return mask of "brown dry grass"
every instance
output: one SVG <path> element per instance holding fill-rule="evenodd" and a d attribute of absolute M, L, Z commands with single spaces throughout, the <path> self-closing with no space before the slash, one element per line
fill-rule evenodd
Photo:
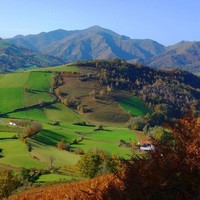
<path fill-rule="evenodd" d="M 116 176 L 112 175 L 106 175 L 92 179 L 73 183 L 64 184 L 60 184 L 37 188 L 32 189 L 10 196 L 9 200 L 90 200 L 88 199 L 94 200 L 98 200 L 105 199 L 105 190 L 110 186 L 108 185 L 112 185 L 120 189 L 123 189 L 123 185 L 122 183 Z"/>
<path fill-rule="evenodd" d="M 93 79 L 86 81 L 82 81 L 77 77 L 63 77 L 64 83 L 60 88 L 61 88 L 62 93 L 68 94 L 72 96 L 73 96 L 80 101 L 81 105 L 87 106 L 91 111 L 86 113 L 81 113 L 80 111 L 80 114 L 90 122 L 95 124 L 108 125 L 126 126 L 126 124 L 129 120 L 130 118 L 130 114 L 129 114 L 123 109 L 121 107 L 117 101 L 115 100 L 116 96 L 123 98 L 125 98 L 129 95 L 130 97 L 130 94 L 127 95 L 127 93 L 123 91 L 113 91 L 109 94 L 105 94 L 102 96 L 98 94 L 102 90 L 106 90 L 106 86 L 101 86 L 98 81 Z M 90 94 L 93 90 L 96 93 L 95 98 L 91 97 Z M 84 74 L 87 70 L 85 68 Z"/>

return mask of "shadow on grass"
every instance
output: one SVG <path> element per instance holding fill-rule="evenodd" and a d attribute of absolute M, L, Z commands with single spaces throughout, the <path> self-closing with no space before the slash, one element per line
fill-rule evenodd
<path fill-rule="evenodd" d="M 52 104 L 53 105 L 49 105 L 45 107 L 48 109 L 53 110 L 61 110 L 61 109 Z"/>
<path fill-rule="evenodd" d="M 33 139 L 41 143 L 42 144 L 50 146 L 54 146 L 55 147 L 59 141 L 62 141 L 60 140 L 65 139 L 67 141 L 68 138 L 65 135 L 65 137 L 62 135 L 56 132 L 48 130 L 44 130 L 39 133 L 40 134 L 35 135 L 35 137 Z"/>

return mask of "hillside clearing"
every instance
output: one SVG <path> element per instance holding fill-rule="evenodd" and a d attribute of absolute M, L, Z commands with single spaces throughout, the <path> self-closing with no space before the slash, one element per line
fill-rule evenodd
<path fill-rule="evenodd" d="M 146 106 L 144 102 L 142 102 L 139 98 L 135 97 L 130 97 L 132 98 L 125 99 L 121 101 L 120 100 L 120 105 L 133 116 L 143 116 L 147 114 L 149 112 L 151 112 L 151 110 Z"/>

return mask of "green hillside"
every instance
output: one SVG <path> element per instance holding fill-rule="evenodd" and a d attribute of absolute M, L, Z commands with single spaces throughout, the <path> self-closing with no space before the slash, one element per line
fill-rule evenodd
<path fill-rule="evenodd" d="M 132 97 L 132 98 L 125 99 L 120 102 L 120 105 L 133 116 L 143 116 L 147 114 L 148 112 L 152 112 L 151 111 L 146 105 L 146 104 L 136 97 Z"/>
<path fill-rule="evenodd" d="M 63 64 L 62 60 L 52 56 L 46 55 L 36 51 L 20 47 L 18 47 L 13 44 L 12 44 L 5 40 L 0 39 L 0 72 L 4 72 L 2 73 L 16 71 L 21 71 L 25 69 L 31 69 L 58 65 Z"/>
<path fill-rule="evenodd" d="M 104 100 L 99 101 L 96 105 L 98 108 L 94 110 L 93 114 L 86 115 L 57 101 L 54 93 L 52 92 L 51 83 L 57 72 L 62 72 L 64 76 L 63 81 L 63 89 L 70 94 L 84 95 L 79 100 L 90 106 L 94 106 L 88 95 L 92 88 L 97 86 L 97 82 L 92 80 L 92 83 L 80 84 L 77 78 L 69 77 L 65 76 L 65 72 L 70 74 L 76 72 L 88 73 L 87 69 L 81 69 L 75 65 L 63 65 L 50 68 L 36 69 L 27 71 L 0 75 L 0 91 L 1 95 L 0 104 L 0 111 L 3 117 L 0 121 L 0 131 L 2 140 L 0 142 L 0 146 L 3 150 L 2 157 L 0 164 L 11 166 L 19 169 L 23 167 L 28 168 L 32 167 L 46 169 L 50 166 L 50 157 L 54 157 L 54 166 L 59 167 L 73 165 L 79 160 L 80 156 L 74 153 L 77 148 L 81 147 L 84 152 L 96 149 L 102 150 L 110 153 L 119 155 L 125 158 L 129 157 L 132 153 L 130 148 L 125 148 L 119 147 L 119 141 L 122 139 L 128 142 L 138 139 L 137 135 L 125 127 L 125 121 L 119 125 L 124 127 L 122 128 L 118 127 L 121 119 L 120 114 L 127 116 L 123 119 L 128 120 L 128 114 L 120 107 L 116 101 L 112 100 L 106 106 L 107 112 L 109 109 L 111 114 L 108 118 L 112 119 L 106 123 L 107 117 L 103 111 L 104 105 Z M 36 121 L 42 124 L 42 131 L 27 139 L 25 143 L 19 139 L 12 138 L 23 134 L 24 127 L 19 126 L 15 127 L 7 125 L 10 119 L 26 121 Z M 57 148 L 57 144 L 64 139 L 71 145 L 70 151 L 62 151 Z M 95 131 L 96 127 L 102 122 L 108 126 L 103 130 Z M 15 155 L 11 147 L 16 147 L 17 157 L 17 161 L 11 162 Z M 118 106 L 117 112 L 112 113 L 112 105 Z M 78 144 L 73 144 L 74 139 L 81 140 Z M 76 125 L 88 123 L 93 125 L 88 126 Z M 113 121 L 112 116 L 115 116 L 116 123 Z M 8 141 L 2 138 L 10 138 Z M 31 151 L 27 150 L 31 147 Z M 92 120 L 93 116 L 95 120 Z"/>
<path fill-rule="evenodd" d="M 0 92 L 1 96 L 0 103 L 0 112 L 1 114 L 14 111 L 18 109 L 26 108 L 31 106 L 38 105 L 42 102 L 51 102 L 55 99 L 53 95 L 49 93 L 50 87 L 50 82 L 52 77 L 52 73 L 42 72 L 20 72 L 18 73 L 14 73 L 2 75 L 1 79 L 0 80 Z"/>
<path fill-rule="evenodd" d="M 23 87 L 28 79 L 29 75 L 29 73 L 17 73 L 13 74 L 8 74 L 2 75 L 2 76 L 0 80 L 0 92 L 1 96 L 0 101 L 0 113 L 4 113 L 9 112 L 15 110 L 19 108 L 23 108 L 24 106 L 23 95 L 24 97 L 24 91 Z"/>

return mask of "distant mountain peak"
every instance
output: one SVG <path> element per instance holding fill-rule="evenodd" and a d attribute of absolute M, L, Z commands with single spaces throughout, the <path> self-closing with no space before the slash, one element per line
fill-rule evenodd
<path fill-rule="evenodd" d="M 13 44 L 19 47 L 22 47 L 60 58 L 66 62 L 71 62 L 79 60 L 106 59 L 121 58 L 133 63 L 137 62 L 144 63 L 147 65 L 158 68 L 178 68 L 187 70 L 191 72 L 199 73 L 200 63 L 200 42 L 192 41 L 186 41 L 184 40 L 176 44 L 167 47 L 151 39 L 132 39 L 126 36 L 117 33 L 111 30 L 102 27 L 98 25 L 95 25 L 83 30 L 73 30 L 69 31 L 61 29 L 54 30 L 49 32 L 43 32 L 39 34 L 23 36 L 24 35 L 19 35 L 13 38 L 9 39 L 9 43 Z"/>
<path fill-rule="evenodd" d="M 91 30 L 95 30 L 104 29 L 104 28 L 98 25 L 93 25 L 95 26 L 92 26 L 86 29 Z"/>
<path fill-rule="evenodd" d="M 88 28 L 83 30 L 84 31 L 91 32 L 100 33 L 104 33 L 119 35 L 119 34 L 109 29 L 101 27 L 102 26 L 95 25 L 93 26 L 92 26 Z"/>

